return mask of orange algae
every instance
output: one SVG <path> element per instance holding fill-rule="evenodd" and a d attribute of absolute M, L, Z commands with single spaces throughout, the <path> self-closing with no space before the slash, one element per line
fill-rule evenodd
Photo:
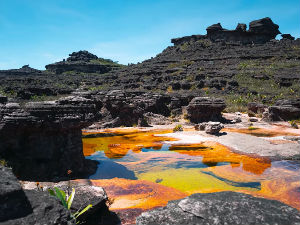
<path fill-rule="evenodd" d="M 107 130 L 104 132 L 111 132 L 117 136 L 102 137 L 96 138 L 83 138 L 83 152 L 85 156 L 88 156 L 99 150 L 102 150 L 108 158 L 121 158 L 125 156 L 128 152 L 130 150 L 137 153 L 141 151 L 142 148 L 148 148 L 159 149 L 163 146 L 162 141 L 172 141 L 177 139 L 167 137 L 163 137 L 153 136 L 156 134 L 160 134 L 173 132 L 170 130 L 160 130 L 142 131 L 135 129 L 113 129 L 111 130 Z"/>
<path fill-rule="evenodd" d="M 260 157 L 252 157 L 245 155 L 234 153 L 228 148 L 225 146 L 215 142 L 211 142 L 207 141 L 200 144 L 178 145 L 172 145 L 168 150 L 179 152 L 177 153 L 185 154 L 193 156 L 203 156 L 202 162 L 207 165 L 211 166 L 220 162 L 226 162 L 231 163 L 232 167 L 238 167 L 242 164 L 243 169 L 252 173 L 257 174 L 262 174 L 265 170 L 271 166 L 271 162 L 269 159 Z"/>
<path fill-rule="evenodd" d="M 242 128 L 223 128 L 222 131 L 225 132 L 234 132 L 239 133 L 248 134 L 260 137 L 268 137 L 285 136 L 289 136 L 300 135 L 300 132 L 296 132 L 296 131 L 293 132 L 289 129 L 285 129 L 281 127 L 275 127 L 271 129 L 265 128 L 258 128 L 254 129 Z"/>
<path fill-rule="evenodd" d="M 240 168 L 232 169 L 230 166 L 226 165 L 224 166 L 216 167 L 212 167 L 204 169 L 205 171 L 209 171 L 219 177 L 236 182 L 260 182 L 261 186 L 259 190 L 239 190 L 239 192 L 243 192 L 254 196 L 277 200 L 300 210 L 300 191 L 299 189 L 300 185 L 300 181 L 298 171 L 294 171 L 288 170 L 281 168 L 272 168 L 268 170 L 262 175 L 253 174 L 246 171 Z"/>
<path fill-rule="evenodd" d="M 93 185 L 100 186 L 104 188 L 110 198 L 115 199 L 110 209 L 118 209 L 139 208 L 145 210 L 160 206 L 165 206 L 169 200 L 175 200 L 183 198 L 187 196 L 187 194 L 173 188 L 165 186 L 148 181 L 133 180 L 129 180 L 121 178 L 112 178 L 114 179 L 95 180 L 91 180 Z"/>

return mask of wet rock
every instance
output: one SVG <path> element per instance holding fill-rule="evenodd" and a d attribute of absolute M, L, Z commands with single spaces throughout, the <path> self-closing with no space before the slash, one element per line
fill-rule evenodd
<path fill-rule="evenodd" d="M 226 107 L 226 106 L 225 102 L 221 99 L 205 97 L 197 97 L 193 99 L 192 100 L 187 107 L 187 116 L 190 120 L 191 122 L 196 123 L 202 122 L 205 121 L 217 121 L 222 119 L 221 113 Z"/>
<path fill-rule="evenodd" d="M 297 225 L 300 221 L 300 215 L 299 211 L 278 201 L 263 199 L 265 198 L 258 198 L 245 194 L 233 192 L 216 192 L 218 193 L 200 194 L 195 194 L 183 199 L 174 201 L 170 201 L 166 207 L 160 208 L 144 213 L 135 220 L 138 225 L 157 224 L 200 224 L 198 225 L 205 224 L 226 224 L 237 225 L 242 224 L 246 225 L 255 224 L 267 225 L 286 224 Z"/>

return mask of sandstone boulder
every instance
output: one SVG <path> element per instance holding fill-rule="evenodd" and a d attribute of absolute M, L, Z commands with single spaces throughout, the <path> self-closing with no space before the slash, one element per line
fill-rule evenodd
<path fill-rule="evenodd" d="M 286 121 L 300 118 L 300 99 L 295 99 L 293 100 L 278 100 L 275 104 L 274 106 L 270 106 L 267 111 L 263 114 L 263 118 L 261 118 L 265 121 L 279 121 L 283 120 Z"/>
<path fill-rule="evenodd" d="M 187 118 L 189 118 L 191 122 L 196 123 L 207 121 L 217 121 L 222 119 L 221 113 L 226 107 L 224 100 L 216 98 L 202 97 L 197 97 L 193 99 L 192 100 L 187 107 Z"/>
<path fill-rule="evenodd" d="M 0 106 L 0 157 L 4 158 L 13 169 L 13 172 L 19 177 L 27 180 L 60 179 L 67 178 L 67 170 L 73 170 L 72 177 L 77 177 L 84 176 L 96 170 L 96 162 L 84 158 L 82 150 L 81 129 L 89 125 L 95 120 L 100 118 L 98 105 L 94 104 L 92 100 L 77 96 L 71 96 L 66 98 L 62 98 L 56 101 L 40 102 L 31 102 L 21 106 L 17 103 L 8 103 Z"/>

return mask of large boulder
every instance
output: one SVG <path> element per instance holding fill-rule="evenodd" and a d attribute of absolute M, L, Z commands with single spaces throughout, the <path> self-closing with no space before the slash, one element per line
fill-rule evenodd
<path fill-rule="evenodd" d="M 142 213 L 136 220 L 138 225 L 150 225 L 158 224 L 165 225 L 170 224 L 175 225 L 179 225 L 183 224 L 188 225 L 196 224 L 201 225 L 221 224 L 240 225 L 240 224 L 247 225 L 253 224 L 268 225 L 286 224 L 293 225 L 298 225 L 300 222 L 300 214 L 298 210 L 274 200 L 269 200 L 262 198 L 257 198 L 247 194 L 231 192 L 216 192 L 218 193 L 195 194 L 183 199 L 174 201 L 170 201 L 166 207 L 160 208 L 147 212 Z"/>
<path fill-rule="evenodd" d="M 275 104 L 274 106 L 270 106 L 267 111 L 263 114 L 263 120 L 266 121 L 280 121 L 282 120 L 286 121 L 300 118 L 300 99 L 297 99 L 293 100 L 278 100 Z"/>
<path fill-rule="evenodd" d="M 279 27 L 278 25 L 273 23 L 273 22 L 269 17 L 265 17 L 265 18 L 260 19 L 250 22 L 249 27 L 249 32 L 259 34 L 265 34 L 270 36 L 270 38 L 274 39 L 279 33 L 280 35 Z"/>
<path fill-rule="evenodd" d="M 226 107 L 224 100 L 216 98 L 204 97 L 195 97 L 195 98 L 191 100 L 191 101 L 187 107 L 187 117 L 191 122 L 196 123 L 207 121 L 217 121 L 222 119 L 221 113 Z"/>

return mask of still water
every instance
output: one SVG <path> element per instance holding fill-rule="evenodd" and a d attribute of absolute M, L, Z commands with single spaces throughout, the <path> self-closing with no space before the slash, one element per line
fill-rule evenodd
<path fill-rule="evenodd" d="M 170 133 L 170 130 L 163 130 L 141 131 L 134 129 L 127 130 L 123 129 L 115 129 L 95 134 L 93 138 L 83 138 L 84 153 L 87 158 L 99 161 L 98 169 L 96 173 L 90 177 L 94 185 L 98 185 L 105 188 L 109 196 L 115 199 L 111 209 L 122 209 L 137 208 L 145 210 L 164 205 L 170 200 L 179 199 L 194 193 L 205 193 L 221 191 L 235 191 L 272 199 L 276 199 L 300 210 L 300 167 L 299 162 L 291 161 L 272 161 L 266 158 L 254 157 L 234 153 L 227 147 L 217 143 L 208 141 L 189 145 L 176 145 L 171 142 L 176 140 L 165 136 L 157 136 L 155 135 Z"/>

